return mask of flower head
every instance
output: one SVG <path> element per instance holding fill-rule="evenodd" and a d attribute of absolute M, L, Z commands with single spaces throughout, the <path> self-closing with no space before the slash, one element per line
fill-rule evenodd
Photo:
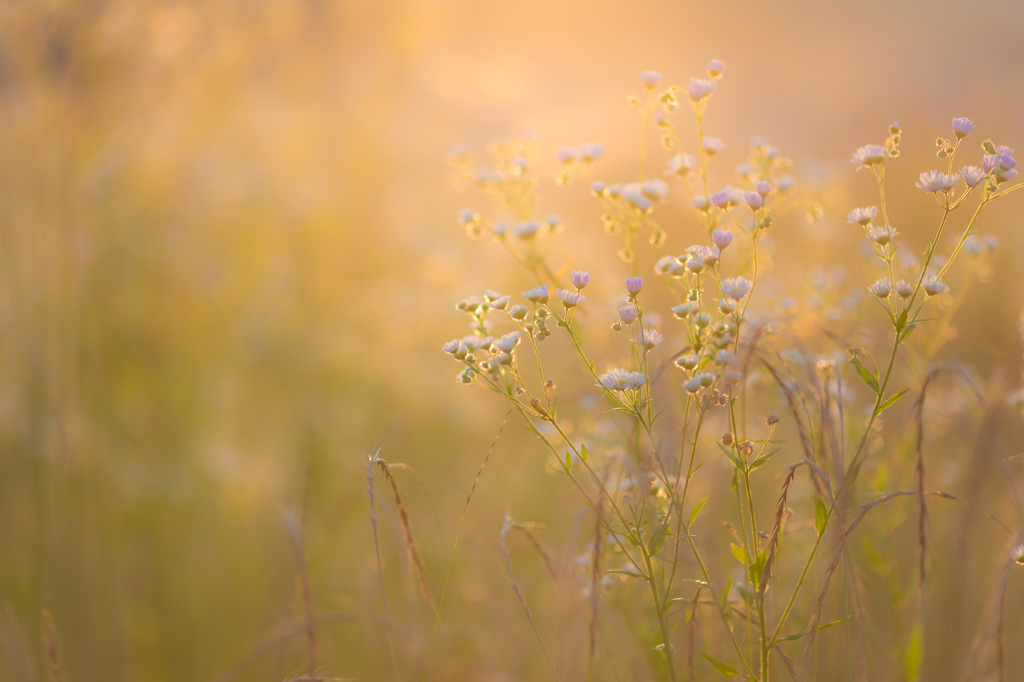
<path fill-rule="evenodd" d="M 688 354 L 682 356 L 675 361 L 675 364 L 682 369 L 687 370 L 693 370 L 698 366 L 700 359 L 698 355 L 694 354 Z"/>
<path fill-rule="evenodd" d="M 473 210 L 468 208 L 464 208 L 459 212 L 458 217 L 458 221 L 460 225 L 464 226 L 472 222 L 476 219 L 476 214 Z"/>
<path fill-rule="evenodd" d="M 733 238 L 733 233 L 729 231 L 716 228 L 712 232 L 712 239 L 715 245 L 720 249 L 725 249 L 730 245 Z"/>
<path fill-rule="evenodd" d="M 746 204 L 750 209 L 754 210 L 762 208 L 764 204 L 764 196 L 757 192 L 746 192 L 744 195 L 744 200 Z"/>
<path fill-rule="evenodd" d="M 538 222 L 531 220 L 518 224 L 512 228 L 513 233 L 517 235 L 520 239 L 527 240 L 531 239 L 535 237 L 540 227 Z"/>
<path fill-rule="evenodd" d="M 697 102 L 705 99 L 711 95 L 717 84 L 715 80 L 698 79 L 694 78 L 687 87 L 687 91 L 691 100 Z"/>
<path fill-rule="evenodd" d="M 891 242 L 898 233 L 895 229 L 888 225 L 882 226 L 871 226 L 868 230 L 868 236 L 871 241 L 878 245 L 883 246 Z"/>
<path fill-rule="evenodd" d="M 459 339 L 453 339 L 442 346 L 443 351 L 450 354 L 454 356 L 459 347 L 460 343 L 461 343 Z"/>
<path fill-rule="evenodd" d="M 490 307 L 494 309 L 503 310 L 505 309 L 510 301 L 510 295 L 504 295 L 490 301 Z"/>
<path fill-rule="evenodd" d="M 723 62 L 717 59 L 711 59 L 707 64 L 707 71 L 713 78 L 717 78 L 721 76 L 725 70 L 725 66 Z"/>
<path fill-rule="evenodd" d="M 859 224 L 865 226 L 871 222 L 876 217 L 878 210 L 874 205 L 869 207 L 855 208 L 847 216 L 849 223 Z"/>
<path fill-rule="evenodd" d="M 580 160 L 586 163 L 591 163 L 602 158 L 605 152 L 605 146 L 600 143 L 588 143 L 580 146 L 578 150 L 578 156 Z"/>
<path fill-rule="evenodd" d="M 642 344 L 645 350 L 651 350 L 662 342 L 664 338 L 662 334 L 656 330 L 648 328 L 643 330 L 642 339 L 637 339 L 638 342 Z"/>
<path fill-rule="evenodd" d="M 892 286 L 887 278 L 877 279 L 876 282 L 868 287 L 868 292 L 879 298 L 887 298 L 892 290 Z"/>
<path fill-rule="evenodd" d="M 667 173 L 685 176 L 692 172 L 696 167 L 697 163 L 694 156 L 683 153 L 675 155 L 669 159 Z"/>
<path fill-rule="evenodd" d="M 631 297 L 635 297 L 642 290 L 643 280 L 639 277 L 627 277 L 625 281 L 626 288 Z"/>
<path fill-rule="evenodd" d="M 731 196 L 729 191 L 725 189 L 712 193 L 708 198 L 710 203 L 717 207 L 722 208 L 728 206 L 731 200 Z"/>
<path fill-rule="evenodd" d="M 726 365 L 732 365 L 737 362 L 737 358 L 735 354 L 725 349 L 721 349 L 716 353 L 715 358 L 717 362 Z"/>
<path fill-rule="evenodd" d="M 628 325 L 633 323 L 637 318 L 637 309 L 635 305 L 627 305 L 619 308 L 620 322 L 624 323 Z"/>
<path fill-rule="evenodd" d="M 947 292 L 949 289 L 949 285 L 940 279 L 932 277 L 925 280 L 923 284 L 923 288 L 928 296 L 938 295 Z"/>
<path fill-rule="evenodd" d="M 629 390 L 638 390 L 645 384 L 645 375 L 641 373 L 620 368 L 615 368 L 600 376 L 599 379 L 599 385 L 605 389 L 618 391 Z"/>
<path fill-rule="evenodd" d="M 649 88 L 655 87 L 661 80 L 662 76 L 660 72 L 647 70 L 647 71 L 640 71 L 640 79 L 645 86 Z"/>
<path fill-rule="evenodd" d="M 727 279 L 723 280 L 721 284 L 722 289 L 726 296 L 734 300 L 738 301 L 744 298 L 750 291 L 752 287 L 752 283 L 740 275 L 739 277 Z"/>
<path fill-rule="evenodd" d="M 707 136 L 702 138 L 702 147 L 709 156 L 713 156 L 725 150 L 725 144 L 721 139 Z"/>
<path fill-rule="evenodd" d="M 549 292 L 546 285 L 543 284 L 539 286 L 523 292 L 521 296 L 534 303 L 540 303 L 542 304 L 547 302 L 549 298 Z"/>
<path fill-rule="evenodd" d="M 957 174 L 946 174 L 936 170 L 920 173 L 919 181 L 914 185 L 923 191 L 933 193 L 940 192 L 947 193 L 952 190 L 955 184 L 961 177 Z"/>
<path fill-rule="evenodd" d="M 698 377 L 692 377 L 682 384 L 686 391 L 691 394 L 696 394 L 700 389 L 702 385 L 701 379 Z"/>
<path fill-rule="evenodd" d="M 588 285 L 590 278 L 589 273 L 582 271 L 573 271 L 571 274 L 571 280 L 574 287 L 581 290 Z"/>
<path fill-rule="evenodd" d="M 761 180 L 754 183 L 755 191 L 763 197 L 767 196 L 771 190 L 771 182 L 766 180 Z"/>
<path fill-rule="evenodd" d="M 852 163 L 865 167 L 869 167 L 884 161 L 886 156 L 886 152 L 884 147 L 877 145 L 866 145 L 859 148 L 853 155 L 851 159 Z"/>
<path fill-rule="evenodd" d="M 513 319 L 520 320 L 524 320 L 528 313 L 527 307 L 521 304 L 516 304 L 508 309 L 508 313 Z"/>
<path fill-rule="evenodd" d="M 509 353 L 513 350 L 520 340 L 521 335 L 521 331 L 512 331 L 496 339 L 492 343 L 493 347 L 502 352 Z"/>
<path fill-rule="evenodd" d="M 974 187 L 986 177 L 986 174 L 984 170 L 975 166 L 965 166 L 960 169 L 959 174 L 960 176 L 969 187 Z"/>
<path fill-rule="evenodd" d="M 969 118 L 962 117 L 952 119 L 952 125 L 955 135 L 958 139 L 962 139 L 971 133 L 975 126 Z"/>
<path fill-rule="evenodd" d="M 572 308 L 584 302 L 585 298 L 582 294 L 577 291 L 572 291 L 560 288 L 556 290 L 556 294 L 566 309 Z"/>

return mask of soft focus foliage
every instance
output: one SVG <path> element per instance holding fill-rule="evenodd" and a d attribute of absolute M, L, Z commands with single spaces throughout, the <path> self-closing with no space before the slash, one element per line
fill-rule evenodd
<path fill-rule="evenodd" d="M 789 309 L 792 339 L 823 360 L 837 358 L 850 395 L 846 443 L 858 436 L 872 405 L 845 348 L 887 354 L 891 325 L 865 287 L 886 277 L 895 303 L 900 279 L 881 269 L 863 229 L 846 221 L 851 209 L 879 203 L 869 169 L 853 172 L 849 156 L 899 120 L 903 139 L 886 179 L 894 234 L 872 233 L 873 244 L 902 243 L 896 258 L 924 252 L 942 209 L 916 185 L 946 181 L 920 172 L 946 168 L 936 152 L 957 141 L 950 119 L 966 115 L 976 124 L 956 162 L 983 167 L 981 141 L 1023 146 L 1019 4 L 857 3 L 857 7 L 727 2 L 701 8 L 664 3 L 296 2 L 86 2 L 45 0 L 0 4 L 0 606 L 0 680 L 42 680 L 58 648 L 66 680 L 212 680 L 238 670 L 238 679 L 281 680 L 308 670 L 307 605 L 316 616 L 316 660 L 322 675 L 371 680 L 394 676 L 377 567 L 382 567 L 399 673 L 404 680 L 422 676 L 439 598 L 468 491 L 509 407 L 507 399 L 453 382 L 455 364 L 437 350 L 468 321 L 451 303 L 488 286 L 513 296 L 540 283 L 487 239 L 470 241 L 454 218 L 467 204 L 495 223 L 536 221 L 536 238 L 567 294 L 572 270 L 592 273 L 575 316 L 594 328 L 585 341 L 602 358 L 627 357 L 626 332 L 613 333 L 626 275 L 640 274 L 662 313 L 660 354 L 669 358 L 671 298 L 653 285 L 656 258 L 710 240 L 677 180 L 661 172 L 684 168 L 696 151 L 688 101 L 708 89 L 707 56 L 720 57 L 729 69 L 713 93 L 713 192 L 731 182 L 755 135 L 763 135 L 790 157 L 803 208 L 771 227 L 752 306 Z M 866 616 L 824 631 L 803 667 L 824 679 L 908 679 L 947 679 L 994 670 L 998 597 L 1005 588 L 1004 663 L 1009 681 L 1024 667 L 1024 569 L 1003 573 L 1022 522 L 1012 488 L 1022 479 L 1020 396 L 1020 193 L 986 208 L 978 239 L 968 244 L 898 373 L 903 399 L 884 413 L 867 440 L 861 492 L 916 489 L 914 403 L 929 384 L 923 412 L 928 485 L 978 505 L 1011 528 L 960 502 L 929 499 L 928 583 L 918 596 L 918 498 L 895 499 L 868 515 L 848 544 Z M 491 451 L 462 527 L 431 658 L 430 679 L 544 679 L 552 674 L 535 632 L 564 680 L 586 669 L 593 595 L 587 592 L 595 516 L 514 413 Z M 560 187 L 558 149 L 602 142 L 599 179 L 635 181 L 640 137 L 637 114 L 622 97 L 644 92 L 637 72 L 650 67 L 680 87 L 679 149 L 660 150 L 661 127 L 649 131 L 648 176 L 669 183 L 632 192 L 632 204 L 653 203 L 656 224 L 637 244 L 605 235 L 601 208 L 579 176 Z M 595 679 L 654 679 L 665 674 L 649 594 L 626 576 L 610 576 L 601 595 Z M 445 161 L 454 142 L 480 153 L 492 140 L 514 140 L 527 128 L 537 183 L 532 217 L 502 213 Z M 709 570 L 720 582 L 740 570 L 727 522 L 738 523 L 728 459 L 713 448 L 695 483 Z M 576 438 L 605 421 L 607 407 L 561 329 L 550 324 L 550 370 Z M 786 401 L 763 372 L 747 423 L 778 409 L 780 451 L 751 479 L 760 519 L 768 519 L 788 466 L 803 456 Z M 814 490 L 803 477 L 790 496 L 793 552 L 805 553 L 816 524 Z M 378 473 L 374 501 L 381 564 L 369 515 L 365 457 L 379 449 L 404 503 L 404 523 L 388 479 Z M 711 610 L 699 614 L 701 647 L 725 661 L 729 638 Z M 832 543 L 811 575 L 793 632 L 805 626 L 831 554 Z M 844 564 L 829 595 L 828 622 L 853 598 Z M 794 559 L 772 601 L 774 623 L 801 566 Z M 688 679 L 684 630 L 675 635 L 680 678 Z M 699 658 L 698 679 L 718 675 Z"/>

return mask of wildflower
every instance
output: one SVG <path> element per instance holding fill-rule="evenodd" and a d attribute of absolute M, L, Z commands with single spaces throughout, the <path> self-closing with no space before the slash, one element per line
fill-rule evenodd
<path fill-rule="evenodd" d="M 715 355 L 717 363 L 718 362 L 725 365 L 731 365 L 737 363 L 737 358 L 735 354 L 725 349 L 721 349 Z"/>
<path fill-rule="evenodd" d="M 635 298 L 637 294 L 639 294 L 642 289 L 643 280 L 639 277 L 627 277 L 625 281 L 626 288 L 631 298 Z"/>
<path fill-rule="evenodd" d="M 702 139 L 702 148 L 709 156 L 713 156 L 722 152 L 725 148 L 725 144 L 721 139 L 707 136 Z"/>
<path fill-rule="evenodd" d="M 772 411 L 760 419 L 765 426 L 769 427 L 777 425 L 781 420 L 780 414 L 776 411 Z"/>
<path fill-rule="evenodd" d="M 442 346 L 443 351 L 450 354 L 454 356 L 459 347 L 460 341 L 459 339 L 453 339 Z"/>
<path fill-rule="evenodd" d="M 876 217 L 878 209 L 874 206 L 868 206 L 870 207 L 857 208 L 853 209 L 848 215 L 848 223 L 857 224 L 865 226 L 871 222 Z"/>
<path fill-rule="evenodd" d="M 689 312 L 690 308 L 688 304 L 680 304 L 672 307 L 673 316 L 677 319 L 684 319 Z"/>
<path fill-rule="evenodd" d="M 731 200 L 730 193 L 725 189 L 712 193 L 708 198 L 710 203 L 717 207 L 722 208 L 728 206 Z"/>
<path fill-rule="evenodd" d="M 531 220 L 512 227 L 512 232 L 525 241 L 535 237 L 539 229 L 539 222 Z"/>
<path fill-rule="evenodd" d="M 694 78 L 686 87 L 690 98 L 693 102 L 698 102 L 703 100 L 710 96 L 716 87 L 717 83 L 713 80 L 699 79 Z"/>
<path fill-rule="evenodd" d="M 713 78 L 717 78 L 721 76 L 725 70 L 725 66 L 723 62 L 717 59 L 711 59 L 707 65 L 707 71 Z"/>
<path fill-rule="evenodd" d="M 667 274 L 671 274 L 670 269 L 676 262 L 676 256 L 664 256 L 655 263 L 654 270 L 657 275 L 662 276 Z"/>
<path fill-rule="evenodd" d="M 559 149 L 556 155 L 556 160 L 562 164 L 570 164 L 577 159 L 577 151 L 568 147 Z"/>
<path fill-rule="evenodd" d="M 869 239 L 873 242 L 881 246 L 888 244 L 899 233 L 889 225 L 876 227 L 874 226 L 869 226 L 868 233 Z"/>
<path fill-rule="evenodd" d="M 694 208 L 700 211 L 707 211 L 709 208 L 709 203 L 707 197 L 703 196 L 695 196 L 692 201 Z"/>
<path fill-rule="evenodd" d="M 508 314 L 514 319 L 519 320 L 524 320 L 528 312 L 527 307 L 521 304 L 517 304 L 508 310 Z"/>
<path fill-rule="evenodd" d="M 727 298 L 723 298 L 718 301 L 719 310 L 724 314 L 728 314 L 734 312 L 736 308 L 736 302 L 732 300 Z"/>
<path fill-rule="evenodd" d="M 652 329 L 645 329 L 643 333 L 643 338 L 642 343 L 645 350 L 651 350 L 662 342 L 664 338 L 663 335 L 656 330 Z"/>
<path fill-rule="evenodd" d="M 459 212 L 458 217 L 458 223 L 463 226 L 467 225 L 475 221 L 476 217 L 476 213 L 472 209 L 464 208 Z"/>
<path fill-rule="evenodd" d="M 986 174 L 982 169 L 975 166 L 965 166 L 960 169 L 959 174 L 967 186 L 974 187 L 985 178 Z"/>
<path fill-rule="evenodd" d="M 732 446 L 735 441 L 735 435 L 731 432 L 727 432 L 720 437 L 719 441 L 723 446 L 728 447 Z"/>
<path fill-rule="evenodd" d="M 606 389 L 618 391 L 629 390 L 637 390 L 643 386 L 645 382 L 645 375 L 641 373 L 620 368 L 615 368 L 600 376 L 599 379 L 599 385 Z"/>
<path fill-rule="evenodd" d="M 994 235 L 990 234 L 984 237 L 984 241 L 986 249 L 990 251 L 994 251 L 998 248 L 999 242 L 998 238 Z"/>
<path fill-rule="evenodd" d="M 685 266 L 690 272 L 697 273 L 701 272 L 705 266 L 705 260 L 698 255 L 694 254 L 689 257 Z"/>
<path fill-rule="evenodd" d="M 949 289 L 949 285 L 940 279 L 932 277 L 924 281 L 923 287 L 927 295 L 930 296 L 938 295 L 947 292 Z"/>
<path fill-rule="evenodd" d="M 623 190 L 622 195 L 625 200 L 635 208 L 645 211 L 651 207 L 653 203 L 651 199 L 645 196 L 639 187 L 631 187 L 627 185 Z"/>
<path fill-rule="evenodd" d="M 490 302 L 490 307 L 493 309 L 504 310 L 510 301 L 510 296 L 508 295 L 498 297 Z"/>
<path fill-rule="evenodd" d="M 520 340 L 521 332 L 517 330 L 506 334 L 493 341 L 493 346 L 502 352 L 509 353 L 513 350 Z"/>
<path fill-rule="evenodd" d="M 741 276 L 728 279 L 722 281 L 721 285 L 723 292 L 727 296 L 732 299 L 738 301 L 742 299 L 748 294 L 752 287 L 752 283 Z"/>
<path fill-rule="evenodd" d="M 753 210 L 762 208 L 764 204 L 764 197 L 760 194 L 756 192 L 746 192 L 744 195 L 744 199 L 747 206 Z"/>
<path fill-rule="evenodd" d="M 549 297 L 549 293 L 546 285 L 543 284 L 535 288 L 523 292 L 521 296 L 534 303 L 540 303 L 542 304 L 547 302 Z"/>
<path fill-rule="evenodd" d="M 607 195 L 614 197 L 618 197 L 622 192 L 622 185 L 618 183 L 607 186 Z"/>
<path fill-rule="evenodd" d="M 743 374 L 734 370 L 728 370 L 725 374 L 725 380 L 727 384 L 732 385 L 737 384 L 743 380 Z"/>
<path fill-rule="evenodd" d="M 645 70 L 646 71 L 641 71 L 639 75 L 642 82 L 646 87 L 651 88 L 655 87 L 660 81 L 662 77 L 661 73 L 655 71 Z"/>
<path fill-rule="evenodd" d="M 675 174 L 681 176 L 686 176 L 694 170 L 697 164 L 696 160 L 692 155 L 681 153 L 675 155 L 668 160 L 668 174 Z"/>
<path fill-rule="evenodd" d="M 784 175 L 779 178 L 777 182 L 777 187 L 780 192 L 786 192 L 794 186 L 795 182 L 793 177 L 789 175 Z"/>
<path fill-rule="evenodd" d="M 1013 150 L 1005 146 L 1001 146 L 995 149 L 996 153 L 991 155 L 987 155 L 983 157 L 983 167 L 986 172 L 990 174 L 994 173 L 997 182 L 1001 183 L 1012 179 L 1017 173 L 1016 168 L 1017 162 L 1012 158 Z"/>
<path fill-rule="evenodd" d="M 887 298 L 892 290 L 891 284 L 887 278 L 877 279 L 876 282 L 868 287 L 868 292 L 879 298 Z"/>
<path fill-rule="evenodd" d="M 500 238 L 504 237 L 507 230 L 507 225 L 504 223 L 500 223 L 495 226 L 493 230 L 496 237 Z"/>
<path fill-rule="evenodd" d="M 763 197 L 766 197 L 770 193 L 771 189 L 771 182 L 764 180 L 762 180 L 755 183 L 754 187 L 756 192 Z"/>
<path fill-rule="evenodd" d="M 884 147 L 877 145 L 866 145 L 859 148 L 853 155 L 851 159 L 852 163 L 865 167 L 869 167 L 876 164 L 884 162 L 886 156 L 886 152 Z"/>
<path fill-rule="evenodd" d="M 906 299 L 910 297 L 913 293 L 913 288 L 911 284 L 904 280 L 900 280 L 896 285 L 896 292 L 902 299 Z"/>
<path fill-rule="evenodd" d="M 955 135 L 958 139 L 962 139 L 971 133 L 975 126 L 969 118 L 963 117 L 952 119 L 952 125 Z"/>
<path fill-rule="evenodd" d="M 641 188 L 643 195 L 652 200 L 662 200 L 668 195 L 668 185 L 663 180 L 657 179 L 650 179 L 643 182 Z"/>
<path fill-rule="evenodd" d="M 711 320 L 709 313 L 696 313 L 694 316 L 694 322 L 698 327 L 702 329 L 706 327 L 710 324 Z M 691 314 L 696 312 L 691 307 Z"/>
<path fill-rule="evenodd" d="M 580 291 L 588 285 L 590 278 L 589 273 L 582 271 L 573 271 L 571 274 L 571 279 L 573 286 Z"/>
<path fill-rule="evenodd" d="M 556 294 L 566 309 L 572 308 L 584 302 L 585 298 L 582 294 L 577 291 L 572 291 L 560 288 L 556 290 Z"/>
<path fill-rule="evenodd" d="M 597 181 L 592 183 L 591 190 L 597 194 L 600 194 L 604 192 L 607 183 L 601 181 Z"/>
<path fill-rule="evenodd" d="M 473 370 L 467 367 L 465 370 L 456 377 L 456 381 L 461 383 L 466 384 L 472 383 L 475 374 Z"/>
<path fill-rule="evenodd" d="M 633 323 L 637 318 L 637 309 L 635 305 L 627 305 L 619 308 L 620 322 L 624 323 L 628 325 Z"/>
<path fill-rule="evenodd" d="M 702 386 L 705 387 L 710 387 L 714 383 L 715 379 L 715 375 L 707 372 L 697 372 L 694 377 L 699 379 Z"/>
<path fill-rule="evenodd" d="M 561 221 L 560 217 L 556 214 L 549 214 L 545 219 L 545 221 L 550 228 L 556 228 L 561 225 Z"/>
<path fill-rule="evenodd" d="M 701 379 L 697 377 L 692 377 L 683 383 L 683 387 L 687 392 L 691 394 L 695 394 L 698 392 L 702 385 Z"/>
<path fill-rule="evenodd" d="M 729 231 L 715 228 L 712 232 L 712 239 L 715 245 L 720 249 L 725 249 L 730 245 L 733 238 L 733 233 Z"/>
<path fill-rule="evenodd" d="M 694 354 L 688 354 L 682 356 L 675 361 L 675 364 L 679 367 L 686 370 L 692 370 L 696 368 L 699 363 L 699 357 Z"/>
<path fill-rule="evenodd" d="M 578 152 L 579 159 L 585 163 L 591 163 L 602 158 L 605 152 L 605 145 L 598 143 L 588 143 L 580 146 Z"/>
<path fill-rule="evenodd" d="M 938 192 L 949 193 L 959 179 L 959 175 L 955 173 L 951 175 L 943 173 L 937 170 L 920 173 L 919 181 L 914 185 L 923 191 L 934 193 Z"/>

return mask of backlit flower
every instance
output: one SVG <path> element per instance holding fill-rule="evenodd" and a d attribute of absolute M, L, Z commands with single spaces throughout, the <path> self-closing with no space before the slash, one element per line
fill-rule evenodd
<path fill-rule="evenodd" d="M 959 175 L 955 174 L 950 175 L 937 170 L 932 170 L 920 174 L 919 179 L 915 186 L 924 191 L 934 193 L 939 192 L 948 193 L 959 179 Z"/>
<path fill-rule="evenodd" d="M 647 70 L 640 72 L 640 78 L 643 84 L 648 88 L 652 88 L 658 84 L 662 77 L 660 72 Z"/>
<path fill-rule="evenodd" d="M 712 240 L 719 249 L 725 249 L 730 245 L 733 238 L 733 233 L 729 231 L 715 228 L 712 232 Z"/>
<path fill-rule="evenodd" d="M 599 385 L 606 389 L 618 391 L 629 390 L 637 390 L 643 386 L 645 382 L 645 375 L 641 373 L 620 368 L 615 368 L 600 376 L 599 379 Z"/>
<path fill-rule="evenodd" d="M 740 275 L 739 277 L 727 279 L 722 281 L 721 285 L 723 292 L 727 296 L 732 299 L 738 301 L 745 297 L 752 288 L 752 283 Z"/>
<path fill-rule="evenodd" d="M 556 294 L 566 309 L 572 308 L 584 302 L 585 298 L 581 293 L 560 288 L 556 290 Z"/>
<path fill-rule="evenodd" d="M 725 150 L 725 144 L 721 139 L 705 136 L 702 140 L 702 147 L 709 156 L 715 155 Z"/>
<path fill-rule="evenodd" d="M 887 278 L 877 279 L 875 283 L 867 287 L 869 293 L 879 298 L 887 298 L 892 290 L 891 284 Z"/>
<path fill-rule="evenodd" d="M 691 100 L 695 102 L 701 101 L 711 95 L 718 83 L 712 80 L 693 78 L 687 88 L 688 94 Z"/>
<path fill-rule="evenodd" d="M 590 278 L 589 273 L 582 271 L 573 271 L 571 274 L 571 280 L 574 287 L 578 289 L 583 289 L 588 285 Z"/>
<path fill-rule="evenodd" d="M 949 285 L 940 279 L 932 277 L 924 281 L 923 287 L 927 295 L 930 296 L 938 295 L 947 292 L 949 289 Z"/>
<path fill-rule="evenodd" d="M 863 226 L 868 224 L 876 217 L 878 210 L 876 206 L 868 206 L 870 207 L 855 208 L 847 216 L 849 223 L 859 224 Z"/>
<path fill-rule="evenodd" d="M 668 169 L 667 173 L 683 176 L 687 175 L 693 171 L 697 164 L 696 160 L 692 155 L 681 153 L 675 155 L 668 160 Z"/>
<path fill-rule="evenodd" d="M 534 303 L 546 303 L 549 298 L 549 292 L 546 285 L 543 284 L 539 286 L 523 292 L 521 296 Z"/>
<path fill-rule="evenodd" d="M 963 117 L 952 119 L 952 124 L 954 132 L 957 138 L 963 138 L 970 134 L 975 127 L 972 121 L 969 118 Z"/>
<path fill-rule="evenodd" d="M 886 152 L 884 147 L 877 145 L 865 145 L 857 150 L 850 159 L 852 163 L 867 167 L 883 162 L 886 156 Z"/>

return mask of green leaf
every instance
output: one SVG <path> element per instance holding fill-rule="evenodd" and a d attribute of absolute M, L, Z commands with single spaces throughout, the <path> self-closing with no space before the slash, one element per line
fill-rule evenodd
<path fill-rule="evenodd" d="M 647 580 L 646 575 L 637 572 L 625 570 L 607 570 L 602 573 L 602 575 L 613 574 L 621 574 L 636 578 Z"/>
<path fill-rule="evenodd" d="M 760 584 L 763 572 L 765 568 L 767 557 L 766 553 L 760 553 L 754 562 L 749 566 L 749 573 L 752 585 L 756 587 Z"/>
<path fill-rule="evenodd" d="M 720 596 L 721 606 L 724 615 L 728 617 L 731 612 L 731 606 L 729 602 L 729 595 L 731 590 L 733 579 L 730 577 L 724 587 Z"/>
<path fill-rule="evenodd" d="M 648 551 L 652 556 L 657 554 L 661 547 L 667 534 L 670 530 L 670 524 L 666 521 L 656 529 L 650 541 Z"/>
<path fill-rule="evenodd" d="M 828 512 L 822 500 L 820 498 L 816 500 L 815 519 L 815 527 L 818 535 L 820 536 L 826 527 L 828 520 Z"/>
<path fill-rule="evenodd" d="M 708 498 L 707 497 L 698 502 L 691 512 L 689 517 L 688 526 L 693 524 L 697 518 L 700 511 L 706 502 Z"/>
<path fill-rule="evenodd" d="M 914 626 L 904 654 L 904 664 L 906 679 L 910 682 L 916 682 L 919 678 L 921 665 L 923 658 L 923 636 L 922 625 L 919 620 Z"/>
<path fill-rule="evenodd" d="M 879 391 L 878 383 L 876 378 L 860 361 L 856 356 L 851 357 L 851 362 L 855 367 L 858 375 L 865 384 L 877 395 Z"/>
<path fill-rule="evenodd" d="M 720 674 L 726 677 L 739 677 L 740 673 L 734 668 L 712 657 L 706 653 L 702 653 L 702 654 Z"/>
<path fill-rule="evenodd" d="M 908 310 L 905 309 L 901 314 L 896 324 L 896 330 L 898 333 L 903 331 L 904 327 L 905 327 L 908 315 Z"/>
<path fill-rule="evenodd" d="M 895 394 L 885 401 L 880 407 L 879 412 L 884 410 L 896 403 L 898 399 L 908 392 L 910 390 L 909 388 Z"/>
<path fill-rule="evenodd" d="M 585 444 L 581 444 L 580 455 L 581 460 L 586 461 L 589 459 L 589 454 Z"/>
<path fill-rule="evenodd" d="M 565 459 L 565 466 L 567 471 L 571 468 L 572 460 L 569 452 L 566 452 Z"/>
<path fill-rule="evenodd" d="M 741 564 L 746 565 L 747 563 L 746 553 L 745 550 L 734 543 L 730 543 L 730 547 L 733 555 Z"/>
<path fill-rule="evenodd" d="M 727 457 L 734 466 L 735 468 L 740 469 L 741 465 L 739 461 L 733 454 L 730 450 L 717 441 L 716 444 L 719 448 Z"/>
<path fill-rule="evenodd" d="M 772 451 L 757 458 L 749 467 L 749 471 L 752 471 L 758 468 L 767 462 L 768 459 L 781 450 L 783 446 L 780 445 L 779 447 Z"/>
<path fill-rule="evenodd" d="M 663 606 L 663 613 L 668 611 L 673 605 L 683 603 L 681 604 L 692 605 L 691 601 L 685 598 L 681 597 L 678 597 L 667 600 Z"/>

